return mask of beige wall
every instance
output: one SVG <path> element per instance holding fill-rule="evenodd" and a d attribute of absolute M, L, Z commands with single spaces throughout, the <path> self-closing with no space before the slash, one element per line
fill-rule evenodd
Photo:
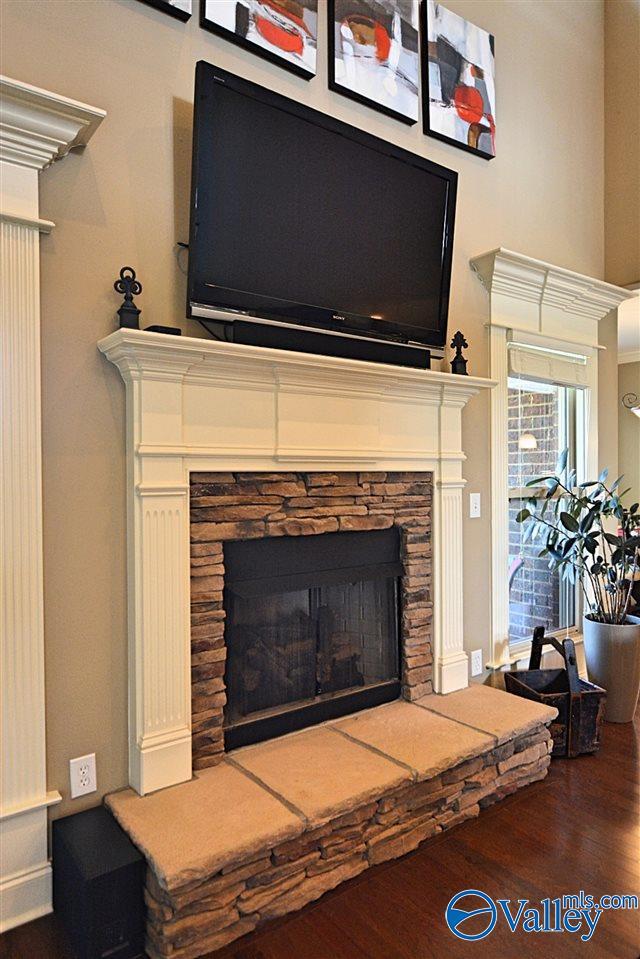
<path fill-rule="evenodd" d="M 640 282 L 640 0 L 605 0 L 605 116 L 606 120 L 605 175 L 605 239 L 606 243 L 605 280 L 623 286 Z"/>
<path fill-rule="evenodd" d="M 187 238 L 192 94 L 195 61 L 207 59 L 460 171 L 450 326 L 467 334 L 471 373 L 486 374 L 487 297 L 468 267 L 469 257 L 500 245 L 595 276 L 603 275 L 603 8 L 599 0 L 554 0 L 449 0 L 448 7 L 496 34 L 498 157 L 489 163 L 424 136 L 419 125 L 408 128 L 326 90 L 325 25 L 321 23 L 318 77 L 307 83 L 199 29 L 195 16 L 187 26 L 134 0 L 32 2 L 28 0 L 3 0 L 3 73 L 107 109 L 108 116 L 84 153 L 71 156 L 42 175 L 42 215 L 58 223 L 53 235 L 42 239 L 44 502 L 48 762 L 49 784 L 65 796 L 57 814 L 81 808 L 84 800 L 68 801 L 68 759 L 95 750 L 100 793 L 126 783 L 126 715 L 124 391 L 118 372 L 97 353 L 96 341 L 114 328 L 117 299 L 110 286 L 122 264 L 134 265 L 143 283 L 143 322 L 186 325 L 184 318 L 185 278 L 174 243 Z M 488 549 L 490 534 L 487 399 L 476 398 L 464 414 L 467 490 L 482 492 L 483 518 L 464 522 L 466 648 L 488 647 L 489 616 Z"/>
<path fill-rule="evenodd" d="M 618 415 L 618 472 L 624 475 L 623 489 L 630 487 L 628 498 L 629 503 L 640 501 L 640 418 L 622 406 L 622 398 L 625 394 L 634 393 L 640 403 L 640 362 L 620 364 L 618 371 L 618 394 L 619 398 Z"/>
<path fill-rule="evenodd" d="M 618 405 L 617 400 L 618 378 L 617 347 L 617 314 L 615 310 L 601 321 L 599 327 L 599 345 L 605 348 L 598 353 L 598 377 L 599 381 L 598 404 L 598 451 L 599 469 L 607 468 L 614 479 L 618 474 Z"/>

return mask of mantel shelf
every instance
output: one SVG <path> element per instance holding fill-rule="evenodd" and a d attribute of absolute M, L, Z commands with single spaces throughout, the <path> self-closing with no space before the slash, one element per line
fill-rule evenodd
<path fill-rule="evenodd" d="M 495 381 L 481 377 L 463 376 L 435 371 L 414 369 L 386 364 L 252 346 L 202 338 L 176 336 L 136 330 L 120 329 L 99 341 L 98 347 L 124 376 L 137 377 L 144 375 L 193 375 L 216 378 L 232 370 L 263 374 L 281 383 L 301 374 L 311 390 L 321 379 L 327 390 L 333 386 L 342 389 L 352 386 L 377 392 L 394 387 L 422 393 L 439 393 L 443 391 L 452 399 L 456 394 L 464 401 L 484 389 L 493 388 Z"/>

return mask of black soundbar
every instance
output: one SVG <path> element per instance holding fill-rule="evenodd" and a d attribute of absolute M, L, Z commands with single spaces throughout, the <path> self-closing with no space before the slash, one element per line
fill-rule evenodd
<path fill-rule="evenodd" d="M 430 369 L 430 349 L 377 340 L 334 335 L 321 332 L 313 332 L 293 326 L 283 326 L 250 322 L 243 320 L 232 323 L 227 327 L 229 339 L 236 343 L 314 354 L 375 362 L 419 369 Z M 208 321 L 200 319 L 206 328 Z"/>

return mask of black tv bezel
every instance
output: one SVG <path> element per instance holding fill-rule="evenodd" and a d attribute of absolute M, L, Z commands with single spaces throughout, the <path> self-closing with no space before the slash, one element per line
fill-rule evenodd
<path fill-rule="evenodd" d="M 416 343 L 439 348 L 446 344 L 453 251 L 453 243 L 458 173 L 359 129 L 235 75 L 205 61 L 199 61 L 196 66 L 195 86 L 189 245 L 190 250 L 187 291 L 187 315 L 202 321 L 202 314 L 193 312 L 193 307 L 203 307 L 219 313 L 237 313 L 237 320 L 257 318 L 282 324 L 303 325 L 345 335 L 370 337 Z M 258 100 L 273 108 L 284 110 L 305 121 L 318 125 L 367 147 L 440 177 L 447 182 L 446 207 L 440 292 L 439 325 L 437 330 L 395 323 L 334 309 L 218 287 L 216 295 L 212 295 L 211 286 L 195 274 L 198 220 L 196 203 L 200 173 L 201 154 L 199 141 L 202 125 L 207 122 L 205 102 L 208 90 L 216 83 L 221 83 L 241 94 Z"/>

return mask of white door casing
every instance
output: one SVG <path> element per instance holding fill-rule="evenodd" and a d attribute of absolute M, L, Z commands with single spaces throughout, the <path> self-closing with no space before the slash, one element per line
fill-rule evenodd
<path fill-rule="evenodd" d="M 489 295 L 488 341 L 489 345 L 489 374 L 497 384 L 490 397 L 491 489 L 492 528 L 491 558 L 491 668 L 507 666 L 513 660 L 509 647 L 509 599 L 508 576 L 509 554 L 508 491 L 508 378 L 512 370 L 526 373 L 533 378 L 575 386 L 585 391 L 583 432 L 584 466 L 588 475 L 597 475 L 598 451 L 598 323 L 633 294 L 629 291 L 590 277 L 502 248 L 474 257 L 470 263 Z"/>
<path fill-rule="evenodd" d="M 0 528 L 2 543 L 2 571 L 0 579 L 0 675 L 2 698 L 2 774 L 0 792 L 0 932 L 51 911 L 51 868 L 47 854 L 47 807 L 61 800 L 58 792 L 46 792 L 42 540 L 39 234 L 50 232 L 54 224 L 39 217 L 38 179 L 40 172 L 74 147 L 85 144 L 105 115 L 103 111 L 5 77 L 0 77 L 0 230 L 2 239 L 1 372 Z"/>

